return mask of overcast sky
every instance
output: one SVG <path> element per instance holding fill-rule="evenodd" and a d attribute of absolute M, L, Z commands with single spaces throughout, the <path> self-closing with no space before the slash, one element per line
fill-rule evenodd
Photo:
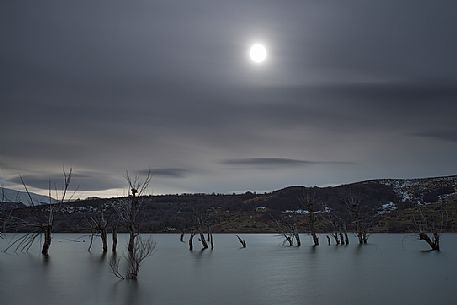
<path fill-rule="evenodd" d="M 457 2 L 419 0 L 347 1 L 245 1 L 110 0 L 86 1 L 49 0 L 11 1 L 0 1 L 0 181 L 5 187 L 18 188 L 19 174 L 36 191 L 47 188 L 49 179 L 61 180 L 62 166 L 74 169 L 73 186 L 79 186 L 79 196 L 108 196 L 125 194 L 124 171 L 143 173 L 151 168 L 153 193 L 267 191 L 290 185 L 332 185 L 373 178 L 434 176 L 457 174 Z M 252 42 L 262 42 L 267 48 L 267 60 L 259 66 L 249 61 L 248 50 Z"/>

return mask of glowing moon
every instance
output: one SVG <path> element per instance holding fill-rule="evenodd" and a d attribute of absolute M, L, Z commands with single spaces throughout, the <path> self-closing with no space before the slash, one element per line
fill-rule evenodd
<path fill-rule="evenodd" d="M 249 52 L 249 56 L 252 62 L 259 64 L 265 61 L 267 56 L 267 52 L 266 48 L 263 44 L 255 43 L 250 46 Z"/>

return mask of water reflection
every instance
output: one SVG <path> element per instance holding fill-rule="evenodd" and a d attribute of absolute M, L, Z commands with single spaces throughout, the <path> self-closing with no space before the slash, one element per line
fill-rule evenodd
<path fill-rule="evenodd" d="M 125 299 L 124 304 L 127 305 L 131 304 L 134 305 L 139 304 L 140 289 L 140 285 L 138 281 L 129 280 L 127 284 L 127 290 L 125 294 Z"/>
<path fill-rule="evenodd" d="M 134 305 L 141 304 L 140 302 L 142 293 L 139 282 L 134 280 L 118 280 L 111 285 L 110 292 L 110 304 L 117 304 L 130 305 L 130 304 Z"/>
<path fill-rule="evenodd" d="M 98 263 L 99 264 L 104 264 L 106 260 L 107 256 L 107 252 L 103 252 L 99 254 L 95 254 L 92 252 L 88 252 L 90 253 L 90 257 L 93 261 Z"/>
<path fill-rule="evenodd" d="M 47 256 L 42 256 L 43 266 L 48 267 L 50 262 L 50 257 L 49 255 Z"/>

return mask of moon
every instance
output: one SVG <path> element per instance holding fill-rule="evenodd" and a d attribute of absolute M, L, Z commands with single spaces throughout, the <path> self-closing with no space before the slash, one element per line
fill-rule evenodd
<path fill-rule="evenodd" d="M 249 56 L 251 61 L 257 64 L 259 64 L 265 61 L 267 57 L 267 51 L 265 45 L 258 43 L 254 43 L 256 44 L 252 44 L 249 49 Z"/>

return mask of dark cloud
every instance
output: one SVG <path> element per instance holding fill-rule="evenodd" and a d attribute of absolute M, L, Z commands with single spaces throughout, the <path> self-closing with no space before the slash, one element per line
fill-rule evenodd
<path fill-rule="evenodd" d="M 433 138 L 441 140 L 446 141 L 457 143 L 457 130 L 445 130 L 443 131 L 434 131 L 420 132 L 413 134 L 415 136 L 429 138 Z"/>
<path fill-rule="evenodd" d="M 236 159 L 230 159 L 222 160 L 220 164 L 232 165 L 251 166 L 263 168 L 282 167 L 290 167 L 303 166 L 325 164 L 335 164 L 333 165 L 342 164 L 350 164 L 350 162 L 321 161 L 311 161 L 294 159 L 286 158 L 240 158 Z"/>
<path fill-rule="evenodd" d="M 175 178 L 182 178 L 190 174 L 190 170 L 178 168 L 154 168 L 156 169 L 142 170 L 137 172 L 142 175 L 146 175 L 150 174 L 152 176 Z"/>
<path fill-rule="evenodd" d="M 123 179 L 117 179 L 103 174 L 92 172 L 88 172 L 86 173 L 72 173 L 69 190 L 75 191 L 75 190 L 83 192 L 88 191 L 101 191 L 124 187 L 126 183 L 121 180 Z M 22 178 L 24 182 L 28 187 L 32 187 L 43 190 L 49 190 L 49 184 L 50 182 L 53 195 L 56 188 L 59 191 L 63 190 L 64 182 L 64 178 L 63 174 L 52 174 L 47 176 L 34 174 L 36 175 L 23 175 Z M 22 184 L 21 176 L 17 176 L 9 179 L 8 181 L 19 185 Z"/>

